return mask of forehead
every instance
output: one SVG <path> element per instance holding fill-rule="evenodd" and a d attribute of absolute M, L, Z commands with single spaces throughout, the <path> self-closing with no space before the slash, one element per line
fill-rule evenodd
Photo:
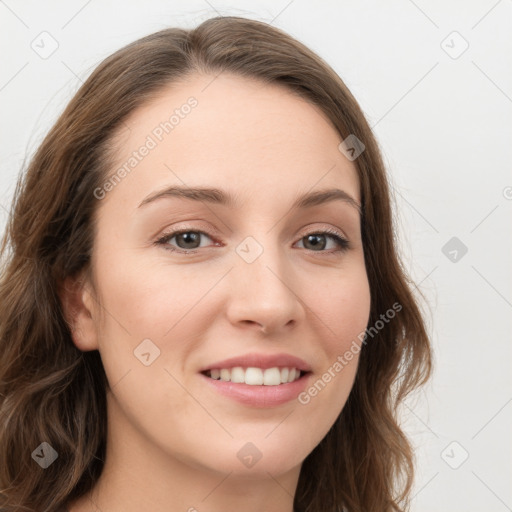
<path fill-rule="evenodd" d="M 298 192 L 331 187 L 341 187 L 359 203 L 359 182 L 355 166 L 338 149 L 341 137 L 321 109 L 284 87 L 226 73 L 216 76 L 195 74 L 160 91 L 156 96 L 133 112 L 125 121 L 114 139 L 116 150 L 114 172 L 123 165 L 129 174 L 110 196 L 123 195 L 127 202 L 138 205 L 142 197 L 164 185 L 210 186 L 245 191 L 245 199 L 256 198 L 260 201 L 283 201 L 286 195 L 296 197 Z"/>

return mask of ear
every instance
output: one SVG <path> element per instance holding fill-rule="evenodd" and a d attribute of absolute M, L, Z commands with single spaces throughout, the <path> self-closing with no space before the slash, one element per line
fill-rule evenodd
<path fill-rule="evenodd" d="M 58 293 L 61 303 L 64 317 L 70 329 L 75 346 L 82 351 L 89 351 L 98 349 L 97 326 L 96 303 L 90 283 L 81 276 L 75 277 L 67 277 L 64 281 L 59 284 Z"/>

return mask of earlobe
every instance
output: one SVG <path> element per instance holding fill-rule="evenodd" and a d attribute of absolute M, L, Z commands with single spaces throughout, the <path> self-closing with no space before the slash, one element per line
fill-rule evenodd
<path fill-rule="evenodd" d="M 82 351 L 89 351 L 98 349 L 94 309 L 94 302 L 89 285 L 82 279 L 78 278 L 68 277 L 59 285 L 59 295 L 65 320 L 69 327 L 73 342 L 78 349 Z"/>

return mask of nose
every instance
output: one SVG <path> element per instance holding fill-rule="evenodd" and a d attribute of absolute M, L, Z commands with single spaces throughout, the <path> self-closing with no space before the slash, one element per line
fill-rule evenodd
<path fill-rule="evenodd" d="M 282 331 L 288 331 L 300 322 L 305 316 L 304 303 L 301 297 L 296 273 L 282 250 L 274 243 L 272 248 L 265 247 L 261 255 L 250 263 L 237 256 L 236 268 L 230 273 L 230 291 L 227 312 L 230 322 L 238 327 L 259 330 L 268 335 Z"/>

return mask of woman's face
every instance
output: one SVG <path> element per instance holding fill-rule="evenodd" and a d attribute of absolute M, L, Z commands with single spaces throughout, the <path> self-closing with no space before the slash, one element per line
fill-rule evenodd
<path fill-rule="evenodd" d="M 199 469 L 250 476 L 282 473 L 296 469 L 326 434 L 345 405 L 357 371 L 359 335 L 365 330 L 369 318 L 370 296 L 362 246 L 359 211 L 349 198 L 360 205 L 359 184 L 355 166 L 337 149 L 342 139 L 318 109 L 284 89 L 223 73 L 219 77 L 194 75 L 188 83 L 172 86 L 131 115 L 117 135 L 115 177 L 94 192 L 97 199 L 97 229 L 91 261 L 97 290 L 81 295 L 91 317 L 83 316 L 75 343 L 83 350 L 99 350 L 112 391 L 108 393 L 109 425 L 113 442 L 143 456 L 157 452 L 175 463 Z M 306 196 L 333 189 L 344 191 L 323 201 L 321 196 L 296 206 Z M 177 193 L 179 189 L 215 189 L 219 192 Z M 298 381 L 276 384 L 296 377 L 294 368 L 301 370 Z M 348 246 L 338 241 L 337 236 L 348 240 Z"/>

